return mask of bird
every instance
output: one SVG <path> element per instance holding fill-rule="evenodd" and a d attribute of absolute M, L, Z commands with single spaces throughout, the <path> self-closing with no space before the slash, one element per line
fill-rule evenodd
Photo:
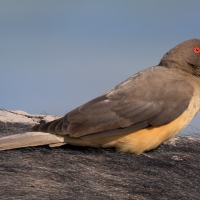
<path fill-rule="evenodd" d="M 72 110 L 62 117 L 52 121 L 35 125 L 30 132 L 4 137 L 0 138 L 0 150 L 5 150 L 30 146 L 49 145 L 52 147 L 68 144 L 78 146 L 82 146 L 100 148 L 115 148 L 118 152 L 132 153 L 137 155 L 156 148 L 169 139 L 173 137 L 189 124 L 192 119 L 200 111 L 200 39 L 189 39 L 179 44 L 167 52 L 160 61 L 158 65 L 150 67 L 131 76 L 120 84 L 94 99 Z"/>

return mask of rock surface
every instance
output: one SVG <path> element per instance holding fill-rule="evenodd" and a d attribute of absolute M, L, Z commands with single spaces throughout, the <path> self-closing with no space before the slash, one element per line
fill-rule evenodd
<path fill-rule="evenodd" d="M 26 199 L 53 199 L 74 199 L 99 200 L 106 199 L 111 200 L 134 199 L 138 200 L 149 199 L 192 199 L 190 200 L 200 199 L 200 139 L 189 137 L 175 137 L 153 151 L 137 156 L 130 154 L 120 153 L 116 152 L 112 149 L 99 149 L 75 147 L 67 145 L 57 148 L 51 148 L 47 146 L 35 147 L 4 151 L 0 151 L 0 193 L 1 199 L 7 200 Z M 30 127 L 42 120 L 49 121 L 57 117 L 42 115 L 31 115 L 22 111 L 12 111 L 0 110 L 0 137 L 8 135 L 30 131 Z"/>

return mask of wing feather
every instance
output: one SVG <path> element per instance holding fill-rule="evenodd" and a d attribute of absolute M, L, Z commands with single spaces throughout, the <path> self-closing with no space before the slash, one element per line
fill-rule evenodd
<path fill-rule="evenodd" d="M 126 133 L 131 130 L 132 131 L 141 129 L 150 126 L 159 126 L 171 122 L 184 112 L 187 108 L 194 92 L 192 85 L 183 78 L 180 74 L 176 74 L 171 70 L 167 68 L 159 66 L 155 66 L 136 74 L 102 95 L 73 110 L 63 117 L 62 121 L 56 122 L 52 122 L 53 125 L 47 124 L 49 125 L 42 125 L 39 130 L 50 130 L 52 133 L 57 132 L 57 134 L 68 134 L 72 137 L 92 138 Z M 51 125 L 49 129 L 47 127 Z"/>

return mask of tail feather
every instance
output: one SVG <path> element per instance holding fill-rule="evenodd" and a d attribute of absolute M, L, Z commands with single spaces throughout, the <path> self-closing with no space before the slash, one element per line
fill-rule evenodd
<path fill-rule="evenodd" d="M 37 132 L 28 132 L 26 133 L 18 134 L 4 137 L 0 138 L 0 151 L 5 150 L 13 149 L 18 148 L 34 146 L 46 145 L 50 145 L 60 143 L 64 143 L 64 137 L 57 136 L 49 133 Z"/>

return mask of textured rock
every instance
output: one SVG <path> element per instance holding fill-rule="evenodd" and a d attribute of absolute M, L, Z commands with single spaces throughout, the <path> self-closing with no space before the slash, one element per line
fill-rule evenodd
<path fill-rule="evenodd" d="M 111 149 L 99 149 L 75 147 L 67 145 L 57 148 L 49 148 L 48 146 L 27 148 L 5 151 L 0 152 L 0 193 L 1 199 L 7 200 L 26 199 L 61 199 L 84 199 L 88 200 L 93 199 L 111 199 L 136 199 L 140 200 L 147 199 L 200 199 L 200 139 L 189 137 L 177 137 L 170 140 L 155 150 L 138 156 L 130 154 L 118 153 Z M 44 115 L 30 115 L 29 113 L 0 110 L 0 136 L 2 136 L 30 131 L 31 126 L 37 123 L 41 120 L 47 120 Z M 6 120 L 6 115 L 9 116 Z"/>
<path fill-rule="evenodd" d="M 8 110 L 4 110 L 0 109 L 0 121 L 3 122 L 20 123 L 32 124 L 33 125 L 40 122 L 41 120 L 50 121 L 54 120 L 55 119 L 59 117 L 48 115 L 37 115 L 29 114 L 25 112 L 20 110 L 12 111 Z"/>

